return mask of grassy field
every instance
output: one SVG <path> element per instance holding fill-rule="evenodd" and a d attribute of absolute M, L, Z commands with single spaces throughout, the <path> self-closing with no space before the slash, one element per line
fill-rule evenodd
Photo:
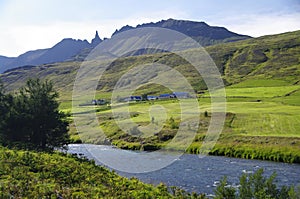
<path fill-rule="evenodd" d="M 227 99 L 227 111 L 235 113 L 235 117 L 232 123 L 229 133 L 224 133 L 212 152 L 212 154 L 233 156 L 237 157 L 265 159 L 277 161 L 294 162 L 299 162 L 300 140 L 300 126 L 299 85 L 287 85 L 286 82 L 275 80 L 256 80 L 243 82 L 239 84 L 231 86 L 226 89 Z"/>
<path fill-rule="evenodd" d="M 299 91 L 300 85 L 291 85 L 279 79 L 280 80 L 256 80 L 243 82 L 226 88 L 227 104 L 226 103 L 227 112 L 224 127 L 221 135 L 211 154 L 233 156 L 237 157 L 265 159 L 277 161 L 294 162 L 300 162 L 300 107 L 297 103 L 300 99 Z M 155 125 L 160 127 L 151 129 L 150 134 L 142 134 L 138 131 L 136 136 L 130 128 L 126 133 L 117 124 L 109 106 L 95 106 L 100 126 L 112 143 L 123 149 L 144 150 L 155 150 L 165 146 L 173 139 L 176 134 L 180 122 L 186 122 L 181 120 L 181 108 L 178 100 L 172 100 L 162 100 L 132 103 L 129 104 L 130 118 L 123 119 L 117 118 L 119 122 L 127 123 L 132 121 L 138 124 L 140 129 L 154 122 L 159 122 Z M 210 123 L 211 115 L 211 106 L 209 93 L 198 95 L 199 111 L 201 112 L 200 119 L 200 125 L 194 140 L 190 147 L 185 149 L 188 153 L 198 153 L 200 149 Z M 81 134 L 76 134 L 76 139 L 83 138 L 83 142 L 101 143 L 96 135 L 90 134 L 87 136 L 83 133 Z M 125 112 L 126 104 L 114 108 L 114 112 L 120 113 Z M 70 102 L 66 101 L 62 103 L 62 110 L 70 111 Z M 107 98 L 111 97 L 109 93 L 102 94 L 98 93 L 98 97 Z M 191 113 L 195 110 L 191 108 L 187 111 Z M 180 146 L 176 146 L 177 149 L 182 149 Z M 188 128 L 195 128 L 192 125 Z"/>
<path fill-rule="evenodd" d="M 228 101 L 227 105 L 227 109 L 229 112 L 233 112 L 237 114 L 235 121 L 233 122 L 234 132 L 244 135 L 265 136 L 279 136 L 300 137 L 300 106 L 297 106 L 296 101 L 300 101 L 299 94 L 300 85 L 285 85 L 278 81 L 279 86 L 275 86 L 273 80 L 268 84 L 268 81 L 262 80 L 260 85 L 268 85 L 260 88 L 257 79 L 254 87 L 250 87 L 251 84 L 241 84 L 227 88 L 226 91 Z M 237 98 L 241 98 L 244 97 L 249 101 L 244 100 L 239 102 Z M 232 102 L 231 98 L 235 98 Z"/>

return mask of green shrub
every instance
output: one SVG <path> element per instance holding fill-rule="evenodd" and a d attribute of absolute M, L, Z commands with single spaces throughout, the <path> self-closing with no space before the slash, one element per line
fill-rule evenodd
<path fill-rule="evenodd" d="M 255 173 L 251 174 L 243 174 L 240 178 L 240 185 L 238 189 L 232 187 L 232 186 L 228 185 L 227 179 L 225 176 L 221 181 L 221 182 L 217 187 L 215 191 L 216 197 L 214 198 L 221 199 L 227 198 L 232 199 L 236 198 L 241 199 L 277 199 L 298 198 L 297 194 L 300 193 L 300 187 L 296 192 L 293 186 L 289 188 L 285 186 L 278 188 L 274 181 L 277 173 L 273 173 L 269 178 L 263 177 L 263 169 L 258 169 Z"/>

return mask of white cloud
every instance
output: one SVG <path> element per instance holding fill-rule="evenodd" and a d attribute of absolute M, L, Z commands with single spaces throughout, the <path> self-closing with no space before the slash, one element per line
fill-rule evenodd
<path fill-rule="evenodd" d="M 216 24 L 223 26 L 234 32 L 242 34 L 249 35 L 255 37 L 266 35 L 275 34 L 291 31 L 300 30 L 300 13 L 288 14 L 282 14 L 273 13 L 269 14 L 245 15 L 240 15 L 237 17 L 232 17 L 224 18 L 217 23 Z"/>

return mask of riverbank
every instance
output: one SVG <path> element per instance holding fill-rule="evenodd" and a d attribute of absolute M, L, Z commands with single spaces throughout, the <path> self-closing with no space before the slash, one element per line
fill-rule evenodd
<path fill-rule="evenodd" d="M 95 164 L 96 161 L 79 158 L 75 155 L 67 154 L 58 152 L 50 153 L 16 150 L 0 147 L 0 198 L 82 198 L 137 198 L 192 198 L 202 198 L 203 196 L 195 194 L 190 194 L 177 188 L 173 187 L 174 192 L 172 194 L 164 184 L 158 184 L 157 186 L 146 184 L 135 178 L 128 179 L 120 176 L 106 168 Z"/>
<path fill-rule="evenodd" d="M 292 143 L 296 141 L 299 142 L 299 138 L 295 139 L 285 138 L 259 137 L 253 137 L 249 138 L 241 137 L 236 137 L 233 141 L 229 142 L 225 142 L 225 140 L 222 140 L 215 145 L 213 149 L 209 153 L 209 155 L 223 156 L 247 159 L 253 159 L 273 161 L 277 162 L 292 163 L 300 163 L 300 154 L 299 147 L 295 146 L 295 148 Z M 188 153 L 197 154 L 202 144 L 196 143 L 190 146 L 187 150 Z M 250 144 L 250 141 L 243 143 L 243 141 L 248 139 L 252 140 Z"/>
<path fill-rule="evenodd" d="M 237 114 L 227 113 L 223 130 L 213 148 L 209 151 L 209 155 L 233 157 L 247 159 L 254 159 L 288 163 L 300 163 L 300 137 L 292 136 L 285 136 L 282 134 L 265 135 L 252 133 L 243 133 L 237 132 L 235 125 L 236 120 L 238 121 Z M 108 114 L 110 113 L 104 113 L 99 115 L 101 128 L 106 132 L 108 137 L 110 138 L 113 145 L 121 149 L 130 150 L 153 151 L 158 150 L 163 148 L 173 139 L 176 134 L 178 129 L 176 127 L 180 120 L 174 120 L 174 122 L 167 121 L 162 131 L 155 135 L 148 137 L 145 139 L 122 132 L 118 127 L 114 120 L 107 120 Z M 173 150 L 179 150 L 185 153 L 192 154 L 199 154 L 202 146 L 202 143 L 205 139 L 206 133 L 211 117 L 205 117 L 205 113 L 200 116 L 200 127 L 192 143 L 187 148 L 183 148 L 179 145 L 173 146 Z M 173 124 L 176 128 L 171 128 Z"/>
<path fill-rule="evenodd" d="M 92 149 L 98 148 L 97 154 L 116 152 L 123 157 L 122 153 L 128 152 L 111 147 L 105 146 L 76 144 L 78 145 L 70 145 L 68 152 L 72 154 L 57 152 L 50 153 L 8 149 L 0 146 L 0 198 L 34 198 L 38 197 L 49 198 L 159 198 L 206 198 L 204 194 L 195 194 L 205 192 L 207 196 L 220 195 L 229 188 L 236 193 L 239 188 L 239 176 L 244 175 L 252 175 L 256 179 L 263 177 L 263 187 L 271 184 L 272 192 L 278 194 L 283 193 L 291 198 L 295 198 L 300 193 L 299 180 L 299 165 L 291 164 L 274 163 L 264 161 L 244 160 L 216 157 L 212 157 L 200 158 L 195 155 L 184 155 L 173 164 L 154 172 L 134 174 L 111 171 L 103 166 L 99 166 L 99 162 L 97 158 L 89 152 Z M 125 164 L 132 164 L 132 159 L 118 159 Z M 278 175 L 274 185 L 272 174 L 275 170 Z M 228 182 L 222 185 L 223 180 L 221 180 L 225 174 Z M 265 174 L 260 177 L 262 173 L 261 168 L 264 168 Z M 251 184 L 256 181 L 250 181 L 245 183 Z M 248 190 L 253 194 L 256 190 Z M 163 181 L 166 185 L 162 184 Z"/>
<path fill-rule="evenodd" d="M 237 136 L 233 139 L 225 138 L 220 138 L 212 150 L 208 153 L 209 155 L 220 156 L 233 157 L 237 158 L 250 159 L 265 160 L 278 162 L 291 163 L 300 163 L 300 150 L 299 146 L 295 144 L 300 142 L 300 138 L 274 137 L 261 137 L 263 136 L 255 137 L 249 137 Z M 133 143 L 122 141 L 117 141 L 113 143 L 119 148 L 127 150 L 132 150 L 153 151 L 161 149 L 165 145 L 161 144 L 142 144 L 137 142 Z M 202 142 L 196 141 L 191 144 L 184 152 L 188 154 L 199 154 L 202 144 Z"/>
<path fill-rule="evenodd" d="M 236 119 L 236 114 L 227 113 L 223 130 L 215 145 L 212 150 L 210 150 L 209 155 L 233 157 L 239 158 L 265 160 L 288 163 L 300 163 L 300 137 L 297 136 L 269 135 L 249 134 L 236 132 L 236 128 L 234 123 Z M 169 119 L 161 132 L 146 138 L 142 138 L 125 133 L 119 129 L 119 127 L 111 117 L 111 113 L 106 112 L 102 113 L 100 111 L 99 118 L 100 126 L 107 136 L 108 140 L 110 140 L 111 144 L 121 149 L 137 151 L 155 151 L 163 148 L 173 139 L 177 132 L 177 126 L 180 120 L 174 119 L 176 120 Z M 210 117 L 206 117 L 202 113 L 200 120 L 201 120 L 200 127 L 193 141 L 187 148 L 183 148 L 180 146 L 173 146 L 173 150 L 179 150 L 185 153 L 192 154 L 198 154 L 201 149 L 202 143 L 205 138 L 207 129 L 209 124 Z M 76 139 L 74 143 L 82 143 L 80 139 L 87 140 L 87 144 L 88 143 L 99 144 L 104 144 L 97 141 L 97 135 L 94 139 L 90 134 L 87 139 L 84 134 L 76 134 Z"/>

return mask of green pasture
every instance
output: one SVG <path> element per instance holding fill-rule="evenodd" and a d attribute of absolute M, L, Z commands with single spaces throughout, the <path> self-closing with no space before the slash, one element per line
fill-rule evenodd
<path fill-rule="evenodd" d="M 260 99 L 266 98 L 279 97 L 283 97 L 286 95 L 287 95 L 293 91 L 298 90 L 300 89 L 300 85 L 294 85 L 290 86 L 282 86 L 262 87 L 249 87 L 243 88 L 237 87 L 239 88 L 231 87 L 226 88 L 226 93 L 227 97 L 243 97 L 262 98 Z"/>
<path fill-rule="evenodd" d="M 232 133 L 236 134 L 270 136 L 287 136 L 300 137 L 300 106 L 296 106 L 300 99 L 300 85 L 259 87 L 241 87 L 241 83 L 238 87 L 233 86 L 226 88 L 227 103 L 226 104 L 227 112 L 237 114 L 232 123 Z M 129 111 L 132 121 L 144 125 L 148 125 L 154 117 L 154 120 L 166 120 L 171 118 L 180 119 L 181 111 L 179 100 L 155 100 L 157 101 L 138 102 L 134 102 L 127 105 L 124 102 L 122 106 L 114 108 L 115 112 Z M 206 111 L 210 112 L 211 110 L 210 98 L 207 96 L 198 98 L 199 104 L 199 111 L 203 112 Z M 61 103 L 61 110 L 66 111 L 71 111 L 72 100 L 67 100 L 65 95 Z M 98 115 L 105 114 L 111 114 L 111 110 L 101 109 L 101 105 L 95 108 Z M 109 99 L 111 93 L 97 93 L 97 98 Z M 195 107 L 182 107 L 186 112 L 193 113 Z M 281 84 L 283 81 L 272 81 L 268 84 L 268 81 L 260 81 L 273 86 L 274 82 Z M 160 118 L 163 114 L 165 118 Z M 194 117 L 192 113 L 190 117 Z"/>
<path fill-rule="evenodd" d="M 243 81 L 237 84 L 235 84 L 229 87 L 230 88 L 245 88 L 262 87 L 270 87 L 287 86 L 291 83 L 285 80 L 277 79 L 249 79 L 244 81 Z"/>
<path fill-rule="evenodd" d="M 226 88 L 226 112 L 230 115 L 226 117 L 224 128 L 213 153 L 223 155 L 230 154 L 233 156 L 235 150 L 242 150 L 243 157 L 259 157 L 253 154 L 268 149 L 263 158 L 272 160 L 275 151 L 284 151 L 283 155 L 287 161 L 296 161 L 300 154 L 292 152 L 297 155 L 292 158 L 288 155 L 293 151 L 297 151 L 300 146 L 300 85 L 286 85 L 283 81 L 279 80 L 261 81 L 256 80 L 230 86 Z M 179 124 L 197 116 L 197 107 L 200 114 L 200 123 L 193 144 L 186 150 L 191 153 L 197 153 L 205 136 L 211 117 L 211 101 L 209 93 L 199 95 L 194 105 L 195 99 L 176 100 L 176 99 L 121 103 L 111 107 L 106 105 L 100 106 L 79 107 L 82 113 L 87 110 L 95 111 L 100 126 L 108 138 L 109 138 L 119 147 L 127 149 L 141 149 L 143 143 L 151 145 L 150 149 L 162 147 L 171 141 L 176 134 Z M 82 138 L 87 142 L 100 143 L 96 133 L 90 132 L 77 134 L 73 124 L 71 127 L 71 133 L 75 140 Z M 131 122 L 138 124 L 138 129 L 145 134 L 131 136 L 127 133 L 133 131 L 130 128 L 123 132 L 119 125 L 131 123 Z M 64 96 L 61 99 L 61 110 L 71 112 L 71 93 L 68 97 Z M 111 93 L 96 92 L 96 99 L 110 99 Z M 269 86 L 263 87 L 249 87 L 253 85 L 257 86 L 259 82 Z M 262 139 L 272 140 L 272 144 L 268 141 L 262 143 Z M 186 117 L 182 120 L 182 111 L 184 111 Z M 157 133 L 162 131 L 156 138 L 153 133 Z M 173 148 L 182 149 L 179 145 Z M 189 126 L 192 130 L 196 126 Z M 276 160 L 282 160 L 279 156 Z M 180 141 L 175 144 L 180 145 Z M 125 115 L 128 111 L 128 117 Z M 206 111 L 208 115 L 204 116 Z"/>

